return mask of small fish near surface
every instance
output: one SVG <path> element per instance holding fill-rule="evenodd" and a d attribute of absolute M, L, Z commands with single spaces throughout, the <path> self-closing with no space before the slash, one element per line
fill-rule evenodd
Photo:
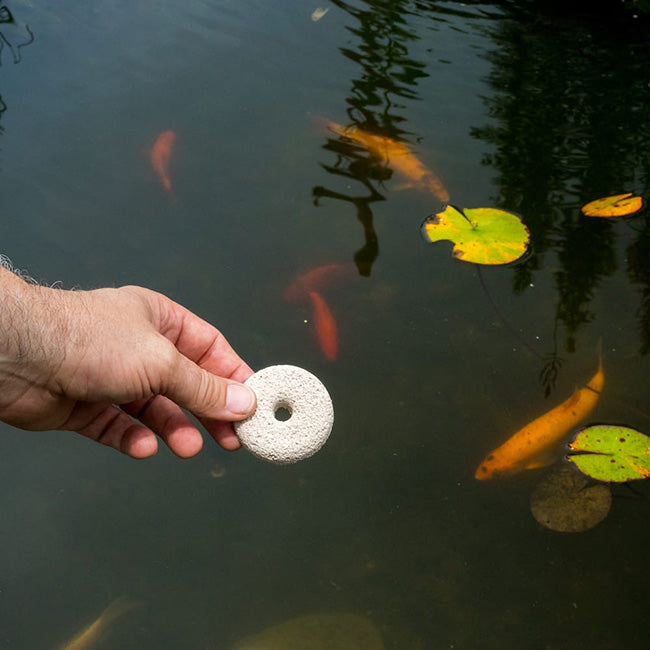
<path fill-rule="evenodd" d="M 346 127 L 326 119 L 326 126 L 338 135 L 348 138 L 365 147 L 375 156 L 382 158 L 392 167 L 407 178 L 410 186 L 430 193 L 442 202 L 448 202 L 450 198 L 449 193 L 441 180 L 414 155 L 407 145 L 387 137 L 365 131 L 354 126 Z"/>
<path fill-rule="evenodd" d="M 315 322 L 316 336 L 322 351 L 326 358 L 332 361 L 336 359 L 338 355 L 338 339 L 337 326 L 328 305 L 319 293 L 315 291 L 310 291 L 309 296 L 312 302 L 313 310 L 313 317 Z"/>
<path fill-rule="evenodd" d="M 159 134 L 152 147 L 150 154 L 151 163 L 164 188 L 167 192 L 171 192 L 172 186 L 169 171 L 172 149 L 176 139 L 175 131 L 167 130 Z"/>
<path fill-rule="evenodd" d="M 307 296 L 310 291 L 320 292 L 326 286 L 332 283 L 335 279 L 344 277 L 353 274 L 356 267 L 351 263 L 331 263 L 315 267 L 297 276 L 287 288 L 284 294 L 285 301 L 294 301 Z"/>
<path fill-rule="evenodd" d="M 311 18 L 313 22 L 317 22 L 327 14 L 329 10 L 329 8 L 324 8 L 318 7 L 311 13 Z"/>
<path fill-rule="evenodd" d="M 94 647 L 99 640 L 106 632 L 108 627 L 118 619 L 137 606 L 137 603 L 126 597 L 119 597 L 108 605 L 97 618 L 66 643 L 60 646 L 60 650 L 88 650 Z"/>
<path fill-rule="evenodd" d="M 585 386 L 576 389 L 569 399 L 534 420 L 518 431 L 502 445 L 488 454 L 476 470 L 475 479 L 482 480 L 515 474 L 525 470 L 548 466 L 557 460 L 561 446 L 566 435 L 586 418 L 596 406 L 604 385 L 604 375 L 602 361 L 599 354 L 599 365 L 597 371 Z"/>

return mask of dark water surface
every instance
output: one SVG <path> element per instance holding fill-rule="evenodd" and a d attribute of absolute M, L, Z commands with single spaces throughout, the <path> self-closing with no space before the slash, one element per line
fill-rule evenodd
<path fill-rule="evenodd" d="M 336 421 L 331 440 L 317 456 L 291 467 L 271 467 L 243 452 L 230 456 L 209 443 L 197 458 L 182 462 L 163 449 L 155 459 L 137 463 L 70 433 L 27 433 L 0 427 L 0 649 L 56 648 L 122 594 L 142 604 L 117 622 L 94 648 L 225 650 L 241 637 L 300 614 L 335 610 L 364 614 L 380 629 L 387 649 L 645 649 L 650 507 L 648 486 L 638 485 L 641 497 L 616 487 L 611 514 L 598 527 L 581 534 L 557 534 L 538 525 L 528 509 L 531 490 L 548 469 L 493 483 L 476 482 L 473 471 L 485 454 L 526 423 L 560 402 L 596 371 L 598 341 L 602 338 L 606 386 L 592 419 L 650 429 L 648 394 L 650 335 L 650 223 L 644 216 L 614 222 L 581 217 L 579 207 L 588 200 L 629 190 L 650 197 L 650 58 L 647 17 L 625 10 L 596 16 L 564 3 L 560 13 L 547 3 L 329 2 L 320 21 L 310 19 L 317 5 L 296 0 L 41 2 L 7 1 L 16 22 L 0 26 L 20 62 L 5 43 L 0 71 L 1 252 L 41 281 L 83 288 L 136 283 L 162 291 L 217 325 L 253 368 L 287 362 L 308 368 L 322 379 L 334 398 Z M 410 188 L 382 161 L 323 127 L 323 117 L 407 142 L 445 184 L 455 205 L 500 207 L 520 214 L 532 232 L 531 253 L 518 265 L 482 270 L 452 259 L 447 244 L 427 245 L 420 236 L 421 220 L 444 206 L 435 198 Z M 309 303 L 284 301 L 284 290 L 300 272 L 329 263 L 348 264 L 352 272 L 321 291 L 338 323 L 339 357 L 328 362 L 315 341 Z M 149 165 L 149 149 L 161 130 L 178 134 L 171 162 L 173 198 L 165 193 Z M 555 384 L 540 382 L 540 373 L 561 358 Z"/>

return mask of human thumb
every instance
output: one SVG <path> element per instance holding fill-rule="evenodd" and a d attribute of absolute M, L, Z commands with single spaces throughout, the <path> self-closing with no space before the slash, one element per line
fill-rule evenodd
<path fill-rule="evenodd" d="M 251 389 L 243 384 L 233 383 L 228 383 L 226 390 L 226 410 L 236 416 L 240 417 L 246 417 L 254 411 L 256 406 L 256 395 Z"/>
<path fill-rule="evenodd" d="M 229 421 L 235 421 L 245 419 L 256 409 L 256 395 L 250 388 L 238 382 L 220 377 L 201 368 L 183 355 L 163 394 L 177 404 L 197 417 Z"/>

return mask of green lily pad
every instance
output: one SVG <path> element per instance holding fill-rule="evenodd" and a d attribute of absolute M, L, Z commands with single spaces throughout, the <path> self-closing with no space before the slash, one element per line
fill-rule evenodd
<path fill-rule="evenodd" d="M 445 210 L 427 219 L 423 225 L 424 236 L 431 242 L 449 240 L 453 242 L 453 256 L 467 262 L 489 265 L 508 264 L 520 258 L 527 250 L 530 238 L 529 230 L 517 215 L 502 210 L 491 208 L 478 208 L 461 210 L 448 204 Z"/>
<path fill-rule="evenodd" d="M 613 482 L 625 482 L 631 480 L 650 477 L 650 438 L 637 430 L 628 427 L 611 425 L 594 425 L 580 430 L 568 447 L 571 451 L 568 459 L 577 466 L 581 472 L 597 480 Z"/>

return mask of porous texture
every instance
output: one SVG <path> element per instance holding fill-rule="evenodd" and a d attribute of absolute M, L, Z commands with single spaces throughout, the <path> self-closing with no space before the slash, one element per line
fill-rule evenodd
<path fill-rule="evenodd" d="M 260 458 L 279 464 L 287 464 L 296 462 L 312 455 L 320 449 L 329 436 L 333 425 L 334 417 L 332 401 L 325 387 L 316 376 L 301 368 L 290 365 L 274 365 L 258 371 L 245 382 L 257 395 L 257 408 L 253 415 L 245 420 L 234 423 L 236 432 L 243 446 Z M 285 420 L 278 420 L 275 412 L 282 408 L 288 410 L 291 416 Z"/>

